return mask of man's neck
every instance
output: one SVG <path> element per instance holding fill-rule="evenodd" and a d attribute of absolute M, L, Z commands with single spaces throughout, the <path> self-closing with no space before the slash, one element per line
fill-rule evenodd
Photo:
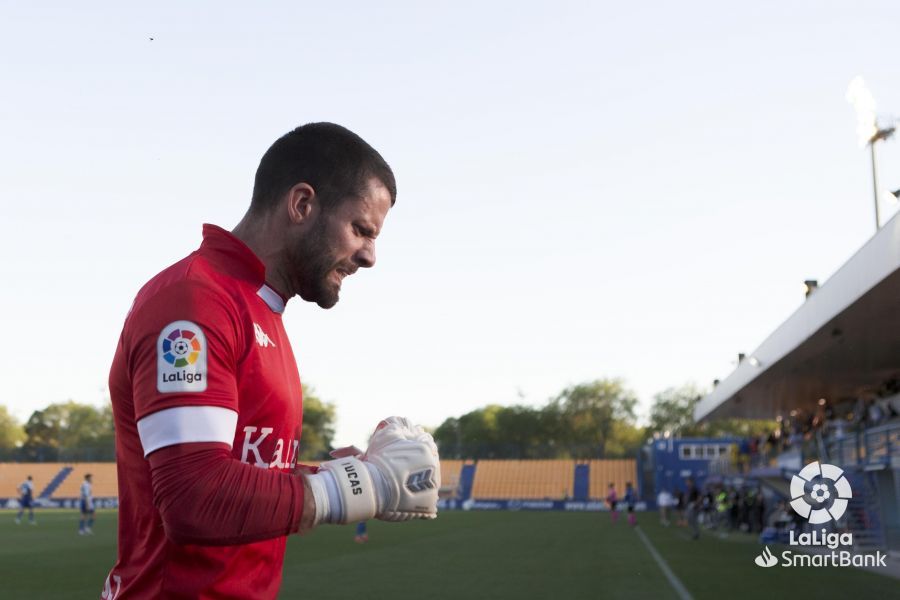
<path fill-rule="evenodd" d="M 273 230 L 266 224 L 267 216 L 251 216 L 248 212 L 232 231 L 232 234 L 246 244 L 266 267 L 266 283 L 285 298 L 289 299 L 294 293 L 282 267 L 283 261 L 283 251 L 277 244 L 278 235 L 273 235 Z"/>

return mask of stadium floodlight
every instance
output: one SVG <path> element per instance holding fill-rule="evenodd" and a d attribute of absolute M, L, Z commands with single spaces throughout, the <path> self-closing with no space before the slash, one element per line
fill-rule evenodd
<path fill-rule="evenodd" d="M 818 281 L 814 279 L 808 279 L 804 281 L 804 285 L 805 297 L 809 297 L 818 287 Z"/>
<path fill-rule="evenodd" d="M 895 127 L 891 126 L 880 128 L 877 123 L 875 100 L 861 76 L 857 76 L 849 84 L 846 96 L 848 101 L 853 105 L 857 115 L 857 131 L 860 147 L 869 146 L 871 154 L 876 228 L 876 232 L 880 229 L 879 196 L 876 150 L 876 142 L 889 139 L 895 133 Z"/>

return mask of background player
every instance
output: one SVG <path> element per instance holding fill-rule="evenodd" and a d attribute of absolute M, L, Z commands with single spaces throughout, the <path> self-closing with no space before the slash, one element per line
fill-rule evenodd
<path fill-rule="evenodd" d="M 606 500 L 610 510 L 611 520 L 614 525 L 617 521 L 618 515 L 617 509 L 618 499 L 614 483 L 610 482 L 608 486 L 608 491 Z"/>
<path fill-rule="evenodd" d="M 636 517 L 634 511 L 636 500 L 636 495 L 631 482 L 626 482 L 626 489 L 624 495 L 624 502 L 626 503 L 628 516 L 628 523 L 632 526 L 636 525 Z"/>
<path fill-rule="evenodd" d="M 80 496 L 80 508 L 81 516 L 79 524 L 79 535 L 93 535 L 92 527 L 94 522 L 94 515 L 95 511 L 92 490 L 92 475 L 89 473 L 84 476 L 84 480 L 81 485 Z"/>
<path fill-rule="evenodd" d="M 368 542 L 367 525 L 367 521 L 360 521 L 356 527 L 354 541 L 361 544 Z"/>
<path fill-rule="evenodd" d="M 36 525 L 33 506 L 33 479 L 31 475 L 28 475 L 25 481 L 19 485 L 20 499 L 20 509 L 15 520 L 16 524 L 20 524 L 23 514 L 26 509 L 29 511 L 29 523 L 32 525 Z"/>

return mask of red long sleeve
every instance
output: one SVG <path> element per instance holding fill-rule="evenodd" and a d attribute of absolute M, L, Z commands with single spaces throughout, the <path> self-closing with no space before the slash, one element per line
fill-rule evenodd
<path fill-rule="evenodd" d="M 161 515 L 167 537 L 177 544 L 222 545 L 244 544 L 298 532 L 303 508 L 304 491 L 302 481 L 298 476 L 272 469 L 263 469 L 235 460 L 226 445 L 218 443 L 185 443 L 162 448 L 149 455 L 154 502 Z"/>

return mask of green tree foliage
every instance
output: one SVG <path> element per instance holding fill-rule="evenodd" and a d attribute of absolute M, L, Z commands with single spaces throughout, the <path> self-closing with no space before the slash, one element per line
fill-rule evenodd
<path fill-rule="evenodd" d="M 24 426 L 26 440 L 22 449 L 25 460 L 53 461 L 86 460 L 105 461 L 114 459 L 115 454 L 114 431 L 111 407 L 98 408 L 69 400 L 68 402 L 52 404 L 41 410 L 35 411 Z"/>
<path fill-rule="evenodd" d="M 18 420 L 7 410 L 6 406 L 0 405 L 0 450 L 11 450 L 19 446 L 25 439 L 25 432 Z"/>
<path fill-rule="evenodd" d="M 607 457 L 606 446 L 613 439 L 614 425 L 617 421 L 633 426 L 636 419 L 635 410 L 637 400 L 633 393 L 624 388 L 623 382 L 618 379 L 601 379 L 567 388 L 551 401 L 559 415 L 565 436 L 564 440 L 570 444 L 570 455 L 575 458 Z"/>
<path fill-rule="evenodd" d="M 664 434 L 667 430 L 671 434 L 680 433 L 684 436 L 694 429 L 694 410 L 697 404 L 703 396 L 705 392 L 692 383 L 688 383 L 679 387 L 669 388 L 655 395 L 650 415 L 649 433 L 657 433 Z"/>
<path fill-rule="evenodd" d="M 39 461 L 115 461 L 115 435 L 112 408 L 109 404 L 99 408 L 70 400 L 64 403 L 55 403 L 33 413 L 23 427 L 9 414 L 5 407 L 0 406 L 0 458 L 8 460 Z M 335 432 L 335 408 L 333 404 L 323 402 L 312 387 L 303 386 L 303 432 L 301 442 L 300 459 L 317 460 L 329 457 Z M 20 448 L 15 446 L 24 441 Z"/>
<path fill-rule="evenodd" d="M 649 434 L 671 435 L 681 437 L 758 436 L 772 431 L 777 428 L 777 422 L 772 420 L 728 419 L 709 420 L 699 424 L 694 421 L 694 409 L 707 392 L 691 383 L 674 388 L 669 388 L 655 395 L 650 416 L 650 424 L 647 430 Z"/>
<path fill-rule="evenodd" d="M 643 430 L 635 425 L 635 413 L 636 399 L 619 380 L 598 380 L 567 388 L 541 408 L 517 405 L 507 407 L 492 405 L 477 409 L 458 417 L 447 418 L 435 431 L 434 436 L 442 455 L 448 458 L 508 458 L 523 459 L 546 458 L 585 458 L 633 456 L 645 437 Z"/>
<path fill-rule="evenodd" d="M 300 448 L 300 460 L 320 460 L 328 458 L 328 454 L 333 448 L 332 444 L 335 433 L 335 408 L 333 404 L 324 402 L 317 396 L 313 387 L 303 384 L 303 427 Z"/>
<path fill-rule="evenodd" d="M 624 421 L 615 420 L 610 435 L 604 447 L 604 458 L 634 458 L 637 454 L 640 448 L 647 441 L 647 436 L 646 429 Z"/>

